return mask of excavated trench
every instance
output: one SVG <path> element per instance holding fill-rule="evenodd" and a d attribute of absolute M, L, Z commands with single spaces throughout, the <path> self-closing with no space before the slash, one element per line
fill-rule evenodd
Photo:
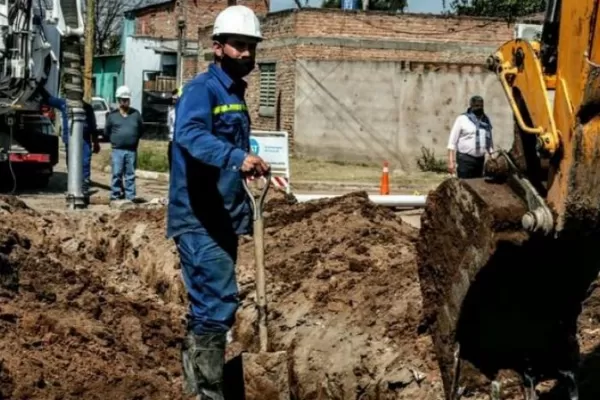
<path fill-rule="evenodd" d="M 460 357 L 463 361 L 458 386 L 466 388 L 465 396 L 478 397 L 490 392 L 492 380 L 497 379 L 504 385 L 502 398 L 522 398 L 520 391 L 521 377 L 508 371 L 525 373 L 542 381 L 553 381 L 559 377 L 559 371 L 575 371 L 578 364 L 577 322 L 585 299 L 600 270 L 600 261 L 596 255 L 599 238 L 578 236 L 558 239 L 532 235 L 522 230 L 520 220 L 526 209 L 525 205 L 507 186 L 487 183 L 482 180 L 464 181 L 445 181 L 430 197 L 423 216 L 418 258 L 421 283 L 423 287 L 425 317 L 430 326 L 445 389 L 450 392 L 454 376 L 456 343 L 460 344 Z"/>
<path fill-rule="evenodd" d="M 0 202 L 0 399 L 183 399 L 178 349 L 184 332 L 185 292 L 180 281 L 176 249 L 165 237 L 164 208 L 131 210 L 119 213 L 87 213 L 36 212 L 14 197 L 1 197 Z M 295 399 L 389 399 L 438 400 L 443 398 L 442 380 L 431 335 L 431 308 L 423 308 L 416 261 L 417 231 L 403 223 L 391 210 L 372 205 L 364 192 L 314 203 L 294 204 L 293 199 L 280 196 L 268 200 L 266 219 L 266 264 L 273 350 L 286 350 L 292 361 L 292 390 Z M 253 283 L 253 245 L 250 238 L 241 239 L 238 270 L 241 305 L 226 357 L 234 361 L 241 351 L 257 351 Z M 599 393 L 593 372 L 599 364 L 593 350 L 600 342 L 600 291 L 594 287 L 580 318 L 579 331 L 583 353 L 582 400 Z M 535 271 L 547 272 L 542 261 Z M 491 286 L 482 275 L 483 289 Z M 548 388 L 546 398 L 556 395 Z M 236 370 L 230 361 L 228 372 Z M 441 260 L 446 256 L 432 251 Z M 523 274 L 515 264 L 513 271 Z M 492 274 L 486 279 L 499 279 Z"/>
<path fill-rule="evenodd" d="M 183 399 L 178 349 L 184 328 L 185 292 L 180 282 L 177 255 L 172 243 L 165 239 L 165 209 L 131 210 L 116 214 L 37 212 L 12 197 L 0 198 L 0 272 L 2 292 L 0 296 L 0 399 Z M 282 196 L 268 201 L 266 219 L 266 260 L 271 323 L 270 330 L 274 350 L 287 350 L 293 365 L 292 391 L 297 399 L 438 399 L 441 390 L 429 338 L 422 330 L 420 293 L 416 277 L 415 250 L 416 230 L 404 224 L 392 211 L 372 205 L 365 193 L 309 204 L 295 204 Z M 253 243 L 243 237 L 239 257 L 239 283 L 241 304 L 227 358 L 233 361 L 242 350 L 257 351 L 254 300 Z"/>

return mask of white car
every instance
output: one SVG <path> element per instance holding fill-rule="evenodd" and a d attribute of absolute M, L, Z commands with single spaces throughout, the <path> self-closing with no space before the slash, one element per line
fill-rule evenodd
<path fill-rule="evenodd" d="M 104 98 L 98 97 L 92 97 L 91 101 L 90 103 L 94 111 L 99 139 L 104 140 L 104 131 L 106 120 L 106 115 L 110 112 L 110 108 L 108 102 Z"/>

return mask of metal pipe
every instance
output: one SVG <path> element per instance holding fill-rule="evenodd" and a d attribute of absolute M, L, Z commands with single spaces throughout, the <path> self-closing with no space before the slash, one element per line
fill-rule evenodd
<path fill-rule="evenodd" d="M 85 112 L 83 108 L 75 107 L 71 109 L 73 116 L 73 124 L 70 133 L 68 149 L 68 185 L 67 204 L 69 209 L 85 208 L 86 206 L 83 191 L 83 131 L 85 119 Z"/>
<path fill-rule="evenodd" d="M 181 14 L 178 19 L 178 39 L 177 60 L 177 64 L 176 73 L 177 71 L 176 83 L 177 87 L 181 87 L 183 83 L 183 54 L 185 50 L 186 43 L 185 42 L 185 33 L 186 27 L 185 14 L 184 16 L 181 10 L 180 11 Z M 180 4 L 180 8 L 182 7 Z"/>
<path fill-rule="evenodd" d="M 66 197 L 67 203 L 69 209 L 87 208 L 83 192 L 83 130 L 86 117 L 85 111 L 83 107 L 83 81 L 81 64 L 83 53 L 83 42 L 82 37 L 76 36 L 63 37 L 63 40 L 60 46 L 64 46 L 63 57 L 64 62 L 62 67 L 65 97 L 72 122 L 69 132 L 68 159 L 68 192 Z"/>
<path fill-rule="evenodd" d="M 389 207 L 408 208 L 421 208 L 425 206 L 427 196 L 407 195 L 369 195 L 369 200 L 375 204 Z M 324 199 L 327 199 L 342 196 L 337 194 L 330 195 L 328 194 L 294 194 L 294 196 L 298 202 L 305 202 Z"/>

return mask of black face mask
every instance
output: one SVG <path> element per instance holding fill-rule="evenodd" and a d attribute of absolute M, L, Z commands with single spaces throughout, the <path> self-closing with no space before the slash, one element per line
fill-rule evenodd
<path fill-rule="evenodd" d="M 471 111 L 477 116 L 482 116 L 484 114 L 484 110 L 482 109 L 476 109 Z"/>
<path fill-rule="evenodd" d="M 234 59 L 225 54 L 224 53 L 221 62 L 221 66 L 226 73 L 233 79 L 240 79 L 244 77 L 250 73 L 254 69 L 255 65 L 254 59 L 247 57 L 249 58 Z"/>

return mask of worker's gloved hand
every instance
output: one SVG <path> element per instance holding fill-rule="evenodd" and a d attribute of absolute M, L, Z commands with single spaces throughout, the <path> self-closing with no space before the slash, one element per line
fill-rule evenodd
<path fill-rule="evenodd" d="M 98 143 L 100 142 L 94 142 L 93 145 L 93 153 L 96 154 L 100 152 L 101 148 L 100 144 Z"/>
<path fill-rule="evenodd" d="M 242 165 L 241 169 L 246 175 L 261 176 L 265 174 L 265 173 L 269 171 L 270 167 L 263 159 L 257 156 L 253 155 L 248 155 L 245 159 Z"/>

